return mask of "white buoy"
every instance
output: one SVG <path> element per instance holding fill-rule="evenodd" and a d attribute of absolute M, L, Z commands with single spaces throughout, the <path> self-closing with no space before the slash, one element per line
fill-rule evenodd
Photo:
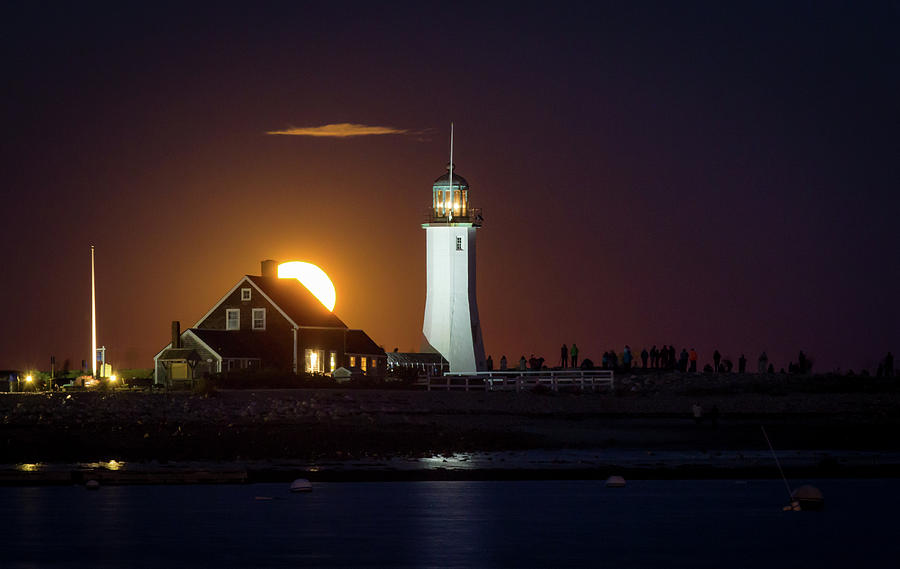
<path fill-rule="evenodd" d="M 606 487 L 614 488 L 621 487 L 625 487 L 626 483 L 625 479 L 621 476 L 617 475 L 614 475 L 609 477 L 606 481 Z"/>
<path fill-rule="evenodd" d="M 310 481 L 306 479 L 301 478 L 293 481 L 290 487 L 290 492 L 312 492 L 312 485 Z"/>
<path fill-rule="evenodd" d="M 86 489 L 91 490 L 98 490 L 100 487 L 100 482 L 94 479 L 90 479 L 92 480 L 88 480 L 85 484 Z"/>

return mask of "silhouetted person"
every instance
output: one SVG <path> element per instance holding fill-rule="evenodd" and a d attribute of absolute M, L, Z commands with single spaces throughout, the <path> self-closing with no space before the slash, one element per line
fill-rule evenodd
<path fill-rule="evenodd" d="M 487 371 L 493 371 L 493 361 L 491 355 L 488 355 L 486 362 L 486 365 Z"/>
<path fill-rule="evenodd" d="M 892 353 L 889 351 L 885 357 L 884 362 L 884 373 L 886 377 L 892 377 L 894 374 L 894 359 Z"/>
<path fill-rule="evenodd" d="M 768 366 L 768 358 L 764 350 L 760 355 L 758 359 L 758 374 L 765 374 Z"/>
<path fill-rule="evenodd" d="M 502 355 L 500 361 L 500 371 L 506 371 L 507 369 L 507 359 L 505 355 Z"/>
<path fill-rule="evenodd" d="M 532 370 L 540 369 L 538 367 L 538 361 L 535 357 L 532 353 L 528 361 L 529 367 Z"/>
<path fill-rule="evenodd" d="M 642 363 L 642 369 L 646 370 L 647 368 L 648 359 L 649 355 L 647 349 L 643 348 L 641 352 L 640 356 Z"/>
<path fill-rule="evenodd" d="M 567 345 L 563 344 L 560 349 L 560 364 L 563 369 L 568 368 L 568 354 L 569 354 Z"/>
<path fill-rule="evenodd" d="M 686 372 L 688 367 L 689 355 L 686 349 L 683 348 L 679 356 L 679 369 L 682 373 Z"/>
<path fill-rule="evenodd" d="M 809 362 L 806 356 L 802 350 L 799 352 L 798 359 L 797 370 L 799 374 L 806 374 L 808 370 L 809 366 Z"/>
<path fill-rule="evenodd" d="M 714 369 L 715 373 L 719 373 L 720 369 L 720 365 L 721 355 L 718 350 L 715 350 L 713 355 Z"/>
<path fill-rule="evenodd" d="M 739 373 L 743 374 L 746 370 L 746 363 L 747 361 L 743 353 L 742 353 L 738 361 L 738 363 Z"/>
<path fill-rule="evenodd" d="M 768 374 L 774 374 L 775 370 L 774 368 L 774 364 L 772 364 L 770 363 L 768 367 Z M 783 369 L 782 367 L 782 371 L 783 373 Z"/>
<path fill-rule="evenodd" d="M 571 365 L 574 369 L 578 367 L 577 360 L 579 351 L 576 344 L 573 343 L 570 350 L 571 361 Z"/>
<path fill-rule="evenodd" d="M 689 371 L 695 373 L 697 369 L 697 363 L 698 355 L 695 349 L 693 347 L 689 353 L 689 360 L 690 364 Z"/>
<path fill-rule="evenodd" d="M 628 372 L 631 368 L 632 358 L 633 358 L 631 350 L 629 345 L 625 345 L 623 352 L 623 363 L 624 371 Z"/>
<path fill-rule="evenodd" d="M 650 351 L 650 359 L 651 367 L 655 368 L 659 368 L 659 351 L 655 345 L 653 345 Z"/>
<path fill-rule="evenodd" d="M 524 356 L 525 355 L 522 355 L 519 361 L 519 370 L 522 371 L 526 370 L 526 360 Z"/>
<path fill-rule="evenodd" d="M 609 361 L 610 369 L 615 370 L 617 369 L 618 365 L 618 359 L 617 355 L 613 349 L 609 353 Z"/>

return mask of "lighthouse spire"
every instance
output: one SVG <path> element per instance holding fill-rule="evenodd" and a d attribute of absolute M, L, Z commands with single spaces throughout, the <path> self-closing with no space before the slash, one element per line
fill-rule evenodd
<path fill-rule="evenodd" d="M 449 202 L 450 206 L 448 216 L 448 220 L 452 223 L 453 215 L 453 186 L 453 152 L 454 130 L 454 125 L 451 120 L 450 152 L 449 173 Z"/>

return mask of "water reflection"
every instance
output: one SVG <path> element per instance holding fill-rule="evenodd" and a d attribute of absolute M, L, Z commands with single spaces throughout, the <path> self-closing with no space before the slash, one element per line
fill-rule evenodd
<path fill-rule="evenodd" d="M 782 512 L 784 490 L 782 480 L 754 480 L 739 485 L 732 481 L 630 481 L 627 487 L 611 490 L 598 481 L 319 483 L 311 494 L 291 494 L 287 484 L 204 486 L 104 486 L 95 493 L 78 486 L 0 487 L 0 510 L 12 521 L 4 530 L 2 568 L 41 567 L 89 568 L 214 566 L 220 569 L 255 567 L 421 567 L 425 566 L 494 567 L 680 567 L 771 566 L 774 558 L 779 566 L 852 567 L 861 559 L 890 559 L 900 555 L 900 541 L 894 538 L 893 512 L 900 504 L 893 480 L 809 480 L 828 494 L 829 504 L 824 513 Z M 859 496 L 879 496 L 879 500 L 860 500 Z M 274 500 L 254 500 L 259 495 L 272 496 Z"/>

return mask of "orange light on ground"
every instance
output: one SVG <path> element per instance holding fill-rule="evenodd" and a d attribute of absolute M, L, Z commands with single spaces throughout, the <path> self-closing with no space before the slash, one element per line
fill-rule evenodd
<path fill-rule="evenodd" d="M 336 293 L 333 283 L 325 272 L 314 264 L 303 262 L 286 262 L 278 265 L 278 278 L 297 278 L 329 311 L 333 311 L 336 300 Z"/>

